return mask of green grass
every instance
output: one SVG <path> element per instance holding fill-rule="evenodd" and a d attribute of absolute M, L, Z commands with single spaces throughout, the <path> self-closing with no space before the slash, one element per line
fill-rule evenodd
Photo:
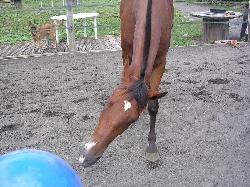
<path fill-rule="evenodd" d="M 193 45 L 197 43 L 200 43 L 202 35 L 202 22 L 198 23 L 197 22 L 195 23 L 191 22 L 179 11 L 175 11 L 174 25 L 172 29 L 172 46 L 188 46 Z"/>
<path fill-rule="evenodd" d="M 32 40 L 29 30 L 28 21 L 32 21 L 35 20 L 39 26 L 53 21 L 49 18 L 52 16 L 66 14 L 66 9 L 62 5 L 62 0 L 54 0 L 54 7 L 51 7 L 51 1 L 43 0 L 43 8 L 40 7 L 40 0 L 22 0 L 22 10 L 15 10 L 13 5 L 8 5 L 4 4 L 6 7 L 0 11 L 0 42 L 6 42 L 14 44 Z M 80 0 L 81 4 L 73 9 L 73 13 L 84 12 L 97 12 L 101 15 L 97 18 L 98 28 L 98 36 L 113 35 L 120 35 L 120 28 L 119 5 L 120 0 L 84 0 L 84 3 Z M 194 39 L 201 38 L 202 32 L 202 24 L 183 24 L 188 21 L 179 11 L 175 11 L 175 17 L 174 24 L 172 32 L 172 46 L 186 46 L 190 45 L 195 44 Z M 76 39 L 83 37 L 82 20 L 75 20 L 74 23 Z M 66 35 L 65 26 L 60 27 L 60 41 L 66 41 Z M 87 29 L 88 36 L 93 36 L 94 34 L 93 29 Z M 87 19 L 87 25 L 92 27 L 93 23 L 92 19 Z"/>

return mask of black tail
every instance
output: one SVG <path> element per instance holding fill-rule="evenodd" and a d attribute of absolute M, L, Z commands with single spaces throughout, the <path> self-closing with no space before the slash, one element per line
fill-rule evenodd
<path fill-rule="evenodd" d="M 144 81 L 145 73 L 147 65 L 149 51 L 150 47 L 151 35 L 151 20 L 152 4 L 152 0 L 148 0 L 148 3 L 146 17 L 145 36 L 144 45 L 143 58 L 142 65 L 140 73 L 140 79 L 134 83 L 131 87 L 128 88 L 126 92 L 128 93 L 132 93 L 131 94 L 130 100 L 134 98 L 137 102 L 140 108 L 145 108 L 147 104 L 148 96 L 148 90 L 146 85 Z"/>

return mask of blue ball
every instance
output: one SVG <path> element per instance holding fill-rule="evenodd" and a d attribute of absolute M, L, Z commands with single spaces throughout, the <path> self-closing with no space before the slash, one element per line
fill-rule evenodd
<path fill-rule="evenodd" d="M 57 156 L 44 151 L 29 149 L 12 152 L 1 156 L 0 159 L 0 186 L 7 187 L 82 187 L 82 184 L 78 176 L 71 166 L 62 159 Z"/>

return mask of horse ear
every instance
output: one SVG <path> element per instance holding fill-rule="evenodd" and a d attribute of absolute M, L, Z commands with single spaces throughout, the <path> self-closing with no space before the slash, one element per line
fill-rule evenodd
<path fill-rule="evenodd" d="M 155 100 L 163 97 L 169 92 L 162 92 L 151 90 L 149 90 L 148 93 L 148 100 Z"/>
<path fill-rule="evenodd" d="M 124 65 L 124 68 L 122 78 L 122 85 L 124 86 L 128 86 L 128 84 L 130 81 L 130 70 L 129 63 L 127 60 Z"/>

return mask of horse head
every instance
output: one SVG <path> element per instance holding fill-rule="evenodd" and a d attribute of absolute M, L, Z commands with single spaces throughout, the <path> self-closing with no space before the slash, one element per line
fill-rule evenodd
<path fill-rule="evenodd" d="M 105 150 L 108 146 L 116 137 L 124 132 L 131 124 L 137 120 L 142 112 L 145 108 L 148 100 L 153 99 L 157 99 L 162 97 L 167 93 L 162 93 L 157 91 L 153 91 L 148 88 L 142 79 L 142 85 L 139 84 L 140 80 L 138 81 L 133 81 L 131 78 L 129 63 L 125 63 L 122 79 L 122 87 L 115 89 L 113 93 L 109 98 L 106 106 L 103 110 L 100 116 L 98 125 L 90 139 L 88 143 L 86 143 L 80 157 L 79 161 L 84 167 L 88 167 L 92 165 L 98 161 L 101 157 Z"/>
<path fill-rule="evenodd" d="M 102 112 L 97 126 L 88 143 L 86 143 L 82 152 L 79 160 L 84 167 L 88 167 L 96 163 L 110 143 L 119 135 L 123 133 L 132 123 L 138 119 L 140 115 L 147 105 L 150 117 L 150 131 L 148 137 L 149 146 L 146 151 L 146 159 L 153 163 L 158 160 L 159 156 L 156 144 L 156 137 L 155 128 L 156 116 L 159 108 L 158 99 L 166 95 L 166 92 L 162 93 L 158 91 L 161 78 L 165 70 L 166 56 L 170 43 L 171 30 L 173 17 L 173 0 L 167 0 L 155 1 L 153 0 L 122 0 L 120 5 L 121 25 L 121 42 L 123 63 L 124 67 L 122 77 L 122 83 L 121 87 L 117 88 L 109 98 L 106 106 Z"/>

